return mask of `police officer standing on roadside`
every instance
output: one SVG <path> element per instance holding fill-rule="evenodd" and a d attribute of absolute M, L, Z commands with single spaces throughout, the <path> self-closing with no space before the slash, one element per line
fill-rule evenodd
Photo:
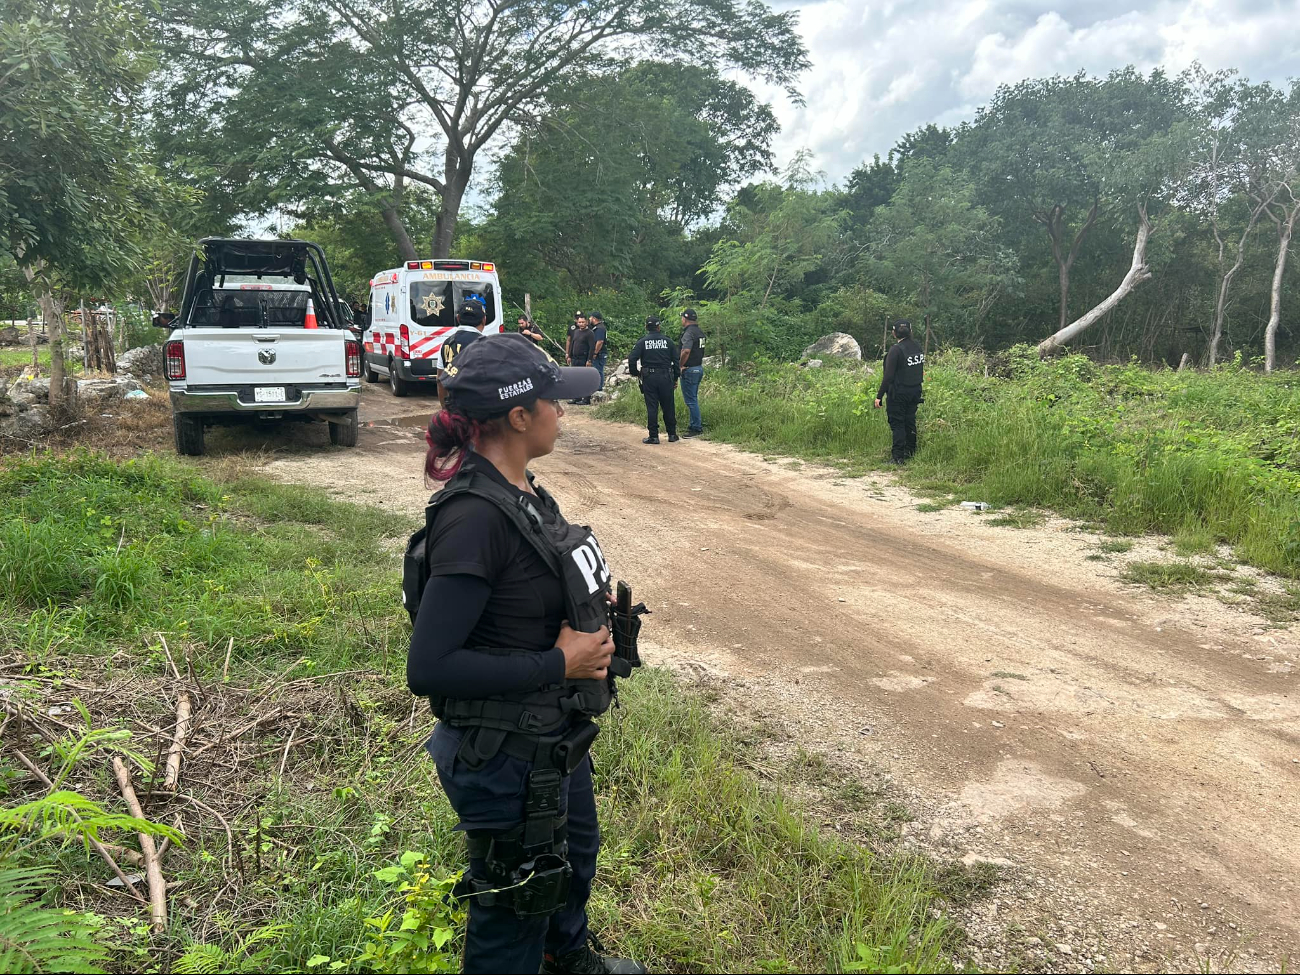
<path fill-rule="evenodd" d="M 426 747 L 467 840 L 470 868 L 463 881 L 469 904 L 463 970 L 468 973 L 597 973 L 643 975 L 647 969 L 635 960 L 608 956 L 588 930 L 587 904 L 596 872 L 600 837 L 589 750 L 600 728 L 592 719 L 607 711 L 614 699 L 613 677 L 628 677 L 640 659 L 635 650 L 641 607 L 611 597 L 613 574 L 591 529 L 567 522 L 554 499 L 535 481 L 528 464 L 553 452 L 564 412 L 561 399 L 589 396 L 599 380 L 594 369 L 560 368 L 522 336 L 509 334 L 476 340 L 449 366 L 444 408 L 430 417 L 424 473 L 447 485 L 430 500 L 423 530 L 411 538 L 404 561 L 403 600 L 415 618 L 406 675 L 413 693 L 428 698 L 438 722 Z"/>
<path fill-rule="evenodd" d="M 912 337 L 910 322 L 901 319 L 892 326 L 896 343 L 888 352 L 885 359 L 882 380 L 874 402 L 875 408 L 879 409 L 887 396 L 887 417 L 892 433 L 891 457 L 894 463 L 902 464 L 914 454 L 917 448 L 917 434 L 916 417 L 918 406 L 923 400 L 924 354 L 921 347 Z"/>
<path fill-rule="evenodd" d="M 671 339 L 661 331 L 661 320 L 652 314 L 646 320 L 647 331 L 637 342 L 628 359 L 629 374 L 639 378 L 647 410 L 648 437 L 642 440 L 646 444 L 659 444 L 658 417 L 661 406 L 670 444 L 677 441 L 674 392 L 680 375 L 680 363 L 677 349 Z"/>

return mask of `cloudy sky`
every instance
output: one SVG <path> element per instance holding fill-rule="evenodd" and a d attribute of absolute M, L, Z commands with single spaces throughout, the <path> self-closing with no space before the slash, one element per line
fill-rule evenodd
<path fill-rule="evenodd" d="M 971 117 L 1001 83 L 1083 69 L 1099 74 L 1132 62 L 1145 70 L 1159 65 L 1175 73 L 1197 60 L 1209 68 L 1234 67 L 1249 79 L 1279 82 L 1300 74 L 1300 0 L 1158 0 L 1144 4 L 1111 0 L 1066 2 L 1046 0 L 915 0 L 887 3 L 864 0 L 825 0 L 815 3 L 776 2 L 778 9 L 800 9 L 800 28 L 814 66 L 798 83 L 807 105 L 794 107 L 779 90 L 758 87 L 761 95 L 771 101 L 783 126 L 775 147 L 781 164 L 805 146 L 830 180 L 842 182 L 854 167 L 877 152 L 884 156 L 901 135 L 931 121 L 951 126 Z"/>

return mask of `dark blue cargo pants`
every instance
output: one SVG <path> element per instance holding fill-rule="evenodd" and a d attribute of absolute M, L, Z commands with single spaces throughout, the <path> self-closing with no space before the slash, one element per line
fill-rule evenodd
<path fill-rule="evenodd" d="M 591 762 L 589 756 L 561 783 L 560 809 L 567 814 L 568 858 L 574 872 L 567 904 L 556 913 L 546 917 L 521 918 L 509 907 L 483 905 L 471 897 L 463 972 L 469 973 L 538 973 L 544 954 L 557 957 L 584 947 L 588 939 L 586 907 L 595 873 L 600 837 L 593 791 Z M 457 757 L 465 730 L 439 723 L 426 747 L 434 759 L 442 786 L 460 819 L 457 829 L 472 833 L 510 830 L 523 822 L 527 778 L 533 764 L 500 752 L 475 771 Z M 470 876 L 488 882 L 485 862 L 477 857 L 470 860 Z"/>

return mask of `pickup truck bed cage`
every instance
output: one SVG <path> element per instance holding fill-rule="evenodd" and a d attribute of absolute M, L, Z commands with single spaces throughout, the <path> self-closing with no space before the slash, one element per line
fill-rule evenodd
<path fill-rule="evenodd" d="M 339 299 L 321 248 L 315 243 L 299 240 L 256 240 L 212 237 L 199 240 L 188 269 L 181 312 L 174 323 L 175 327 L 197 324 L 237 327 L 260 323 L 251 320 L 254 308 L 235 308 L 228 301 L 224 308 L 213 293 L 229 286 L 225 279 L 229 276 L 291 278 L 296 284 L 308 287 L 301 304 L 294 302 L 283 310 L 279 321 L 264 324 L 302 325 L 306 294 L 310 294 L 321 327 L 346 328 L 352 323 L 344 320 Z"/>

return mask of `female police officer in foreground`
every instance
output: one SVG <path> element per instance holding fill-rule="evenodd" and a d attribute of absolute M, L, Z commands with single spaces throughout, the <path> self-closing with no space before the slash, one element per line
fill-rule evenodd
<path fill-rule="evenodd" d="M 429 697 L 439 721 L 428 746 L 442 784 L 469 838 L 469 911 L 465 972 L 645 972 L 637 962 L 603 956 L 590 948 L 585 907 L 595 873 L 599 836 L 588 750 L 598 728 L 591 719 L 611 704 L 610 670 L 627 675 L 609 632 L 609 571 L 590 529 L 567 524 L 549 493 L 535 485 L 527 464 L 553 451 L 563 410 L 559 401 L 587 396 L 598 387 L 595 369 L 559 368 L 520 334 L 485 337 L 466 348 L 444 380 L 448 402 L 429 422 L 426 473 L 448 484 L 429 503 L 422 553 L 415 538 L 407 558 L 422 559 L 428 580 L 420 594 L 406 592 L 419 603 L 408 663 L 408 684 L 415 694 Z"/>

